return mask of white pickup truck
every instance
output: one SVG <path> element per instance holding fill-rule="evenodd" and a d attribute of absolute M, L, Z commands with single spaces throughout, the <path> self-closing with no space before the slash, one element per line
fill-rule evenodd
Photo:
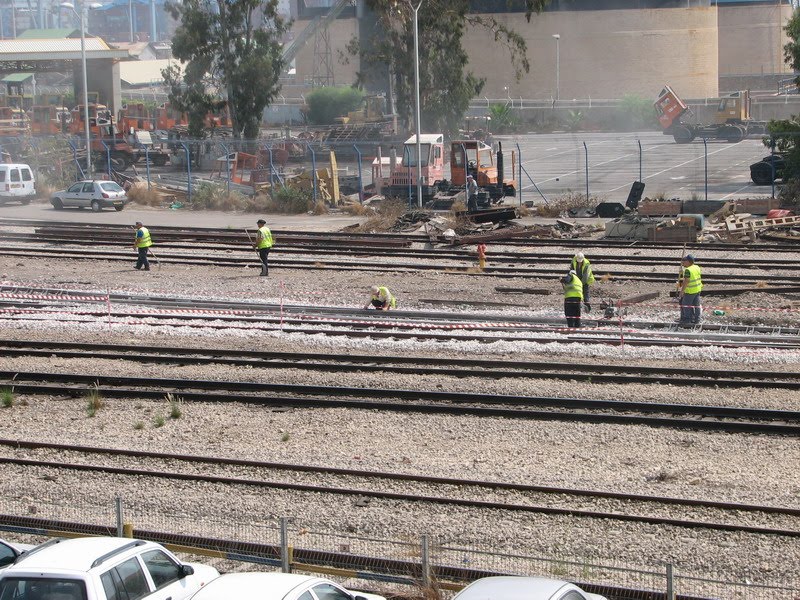
<path fill-rule="evenodd" d="M 219 575 L 215 568 L 203 565 L 182 563 L 161 545 L 152 542 L 111 537 L 94 537 L 71 539 L 55 539 L 20 555 L 13 563 L 0 571 L 0 600 L 136 600 L 146 597 L 150 600 L 185 600 Z"/>

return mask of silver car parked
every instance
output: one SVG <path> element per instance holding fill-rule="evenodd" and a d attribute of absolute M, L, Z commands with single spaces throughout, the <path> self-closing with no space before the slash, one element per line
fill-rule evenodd
<path fill-rule="evenodd" d="M 103 208 L 113 208 L 118 211 L 122 210 L 129 201 L 125 190 L 113 181 L 101 180 L 84 180 L 76 183 L 65 190 L 52 193 L 50 201 L 55 209 L 74 207 L 80 208 L 89 207 L 95 212 L 99 212 Z"/>

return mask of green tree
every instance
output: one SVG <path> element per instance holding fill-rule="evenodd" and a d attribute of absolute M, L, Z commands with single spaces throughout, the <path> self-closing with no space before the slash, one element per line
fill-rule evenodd
<path fill-rule="evenodd" d="M 793 71 L 796 73 L 800 72 L 800 9 L 795 9 L 792 16 L 788 21 L 784 29 L 790 41 L 785 44 L 783 48 L 784 52 L 784 59 L 785 63 L 792 67 Z M 800 74 L 793 80 L 800 89 Z"/>
<path fill-rule="evenodd" d="M 311 124 L 318 125 L 332 125 L 337 117 L 344 116 L 350 111 L 357 109 L 362 104 L 363 94 L 360 90 L 350 87 L 343 88 L 321 87 L 310 93 L 306 99 L 308 106 L 308 119 Z"/>
<path fill-rule="evenodd" d="M 521 36 L 490 16 L 469 14 L 469 0 L 423 0 L 418 15 L 419 38 L 420 110 L 423 130 L 453 132 L 457 130 L 471 99 L 480 94 L 485 82 L 467 69 L 468 58 L 463 46 L 464 35 L 472 28 L 482 28 L 489 31 L 495 42 L 506 47 L 518 79 L 530 69 L 525 41 Z M 416 5 L 419 0 L 366 0 L 367 6 L 376 14 L 378 22 L 378 35 L 362 44 L 353 39 L 348 48 L 351 55 L 360 54 L 363 65 L 373 67 L 377 64 L 388 65 L 393 81 L 398 113 L 410 129 L 414 121 L 414 24 L 412 2 Z M 530 13 L 541 11 L 549 0 L 525 0 Z M 363 71 L 359 75 L 358 84 L 364 84 L 365 76 Z M 494 48 L 486 50 L 496 53 Z"/>
<path fill-rule="evenodd" d="M 224 98 L 229 111 L 234 136 L 251 139 L 257 137 L 263 111 L 275 97 L 280 89 L 279 78 L 283 64 L 280 41 L 287 27 L 277 13 L 277 0 L 168 0 L 166 7 L 172 17 L 181 21 L 172 39 L 173 56 L 187 64 L 183 78 L 175 66 L 162 72 L 170 91 L 170 101 L 177 108 L 190 114 L 190 135 L 199 137 L 206 113 L 219 105 L 220 99 Z"/>

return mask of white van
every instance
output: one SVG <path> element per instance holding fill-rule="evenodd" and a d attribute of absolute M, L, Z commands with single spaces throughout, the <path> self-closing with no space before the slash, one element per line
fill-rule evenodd
<path fill-rule="evenodd" d="M 0 204 L 12 201 L 18 201 L 23 204 L 27 204 L 36 196 L 35 183 L 33 172 L 29 165 L 25 164 L 5 164 L 0 164 Z"/>

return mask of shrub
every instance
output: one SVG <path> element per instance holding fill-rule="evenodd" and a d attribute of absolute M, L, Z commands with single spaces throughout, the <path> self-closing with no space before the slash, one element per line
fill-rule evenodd
<path fill-rule="evenodd" d="M 494 133 L 507 133 L 516 130 L 520 124 L 520 120 L 511 107 L 505 104 L 496 103 L 489 106 L 489 115 L 491 119 L 490 129 Z"/>
<path fill-rule="evenodd" d="M 157 207 L 162 205 L 163 201 L 162 197 L 159 193 L 152 189 L 148 189 L 146 184 L 134 184 L 131 188 L 127 190 L 127 195 L 131 201 L 137 204 Z"/>
<path fill-rule="evenodd" d="M 94 417 L 99 409 L 103 407 L 104 403 L 97 384 L 96 384 L 86 393 L 87 407 L 87 415 L 90 417 Z"/>
<path fill-rule="evenodd" d="M 234 191 L 228 192 L 226 185 L 215 183 L 208 183 L 204 182 L 199 185 L 193 190 L 191 206 L 192 210 L 219 210 L 226 211 L 241 210 L 246 204 L 246 198 L 241 194 Z"/>
<path fill-rule="evenodd" d="M 348 112 L 359 108 L 362 102 L 363 94 L 360 90 L 350 87 L 343 88 L 327 87 L 322 87 L 310 93 L 306 99 L 308 106 L 307 118 L 312 125 L 329 125 L 334 123 L 337 117 L 346 116 Z"/>
<path fill-rule="evenodd" d="M 624 95 L 616 112 L 614 120 L 616 128 L 623 130 L 632 130 L 651 129 L 656 128 L 658 124 L 655 109 L 651 100 L 632 94 Z"/>
<path fill-rule="evenodd" d="M 14 397 L 13 390 L 9 388 L 4 388 L 0 394 L 0 402 L 4 408 L 9 408 L 13 406 L 14 401 Z"/>
<path fill-rule="evenodd" d="M 371 216 L 363 223 L 356 228 L 355 231 L 366 232 L 387 231 L 391 229 L 397 221 L 408 210 L 407 201 L 398 199 L 385 199 L 378 204 L 375 214 Z"/>
<path fill-rule="evenodd" d="M 144 429 L 144 422 L 140 421 L 137 421 L 134 425 L 134 429 L 136 430 L 140 430 Z"/>
<path fill-rule="evenodd" d="M 257 196 L 260 207 L 260 212 L 270 213 L 291 214 L 299 214 L 307 212 L 314 207 L 314 202 L 310 193 L 298 189 L 290 188 L 280 188 L 275 192 L 274 197 L 266 196 Z"/>
<path fill-rule="evenodd" d="M 170 411 L 169 415 L 171 419 L 179 419 L 182 415 L 182 402 L 181 397 L 175 396 L 171 393 L 167 393 L 166 399 L 170 407 Z"/>
<path fill-rule="evenodd" d="M 559 196 L 552 200 L 546 205 L 541 205 L 537 206 L 537 212 L 539 216 L 554 218 L 559 216 L 570 209 L 577 208 L 594 208 L 601 200 L 591 195 L 587 198 L 585 194 L 570 191 Z"/>
<path fill-rule="evenodd" d="M 165 425 L 166 421 L 165 417 L 162 415 L 157 415 L 154 419 L 154 427 L 159 428 Z"/>

